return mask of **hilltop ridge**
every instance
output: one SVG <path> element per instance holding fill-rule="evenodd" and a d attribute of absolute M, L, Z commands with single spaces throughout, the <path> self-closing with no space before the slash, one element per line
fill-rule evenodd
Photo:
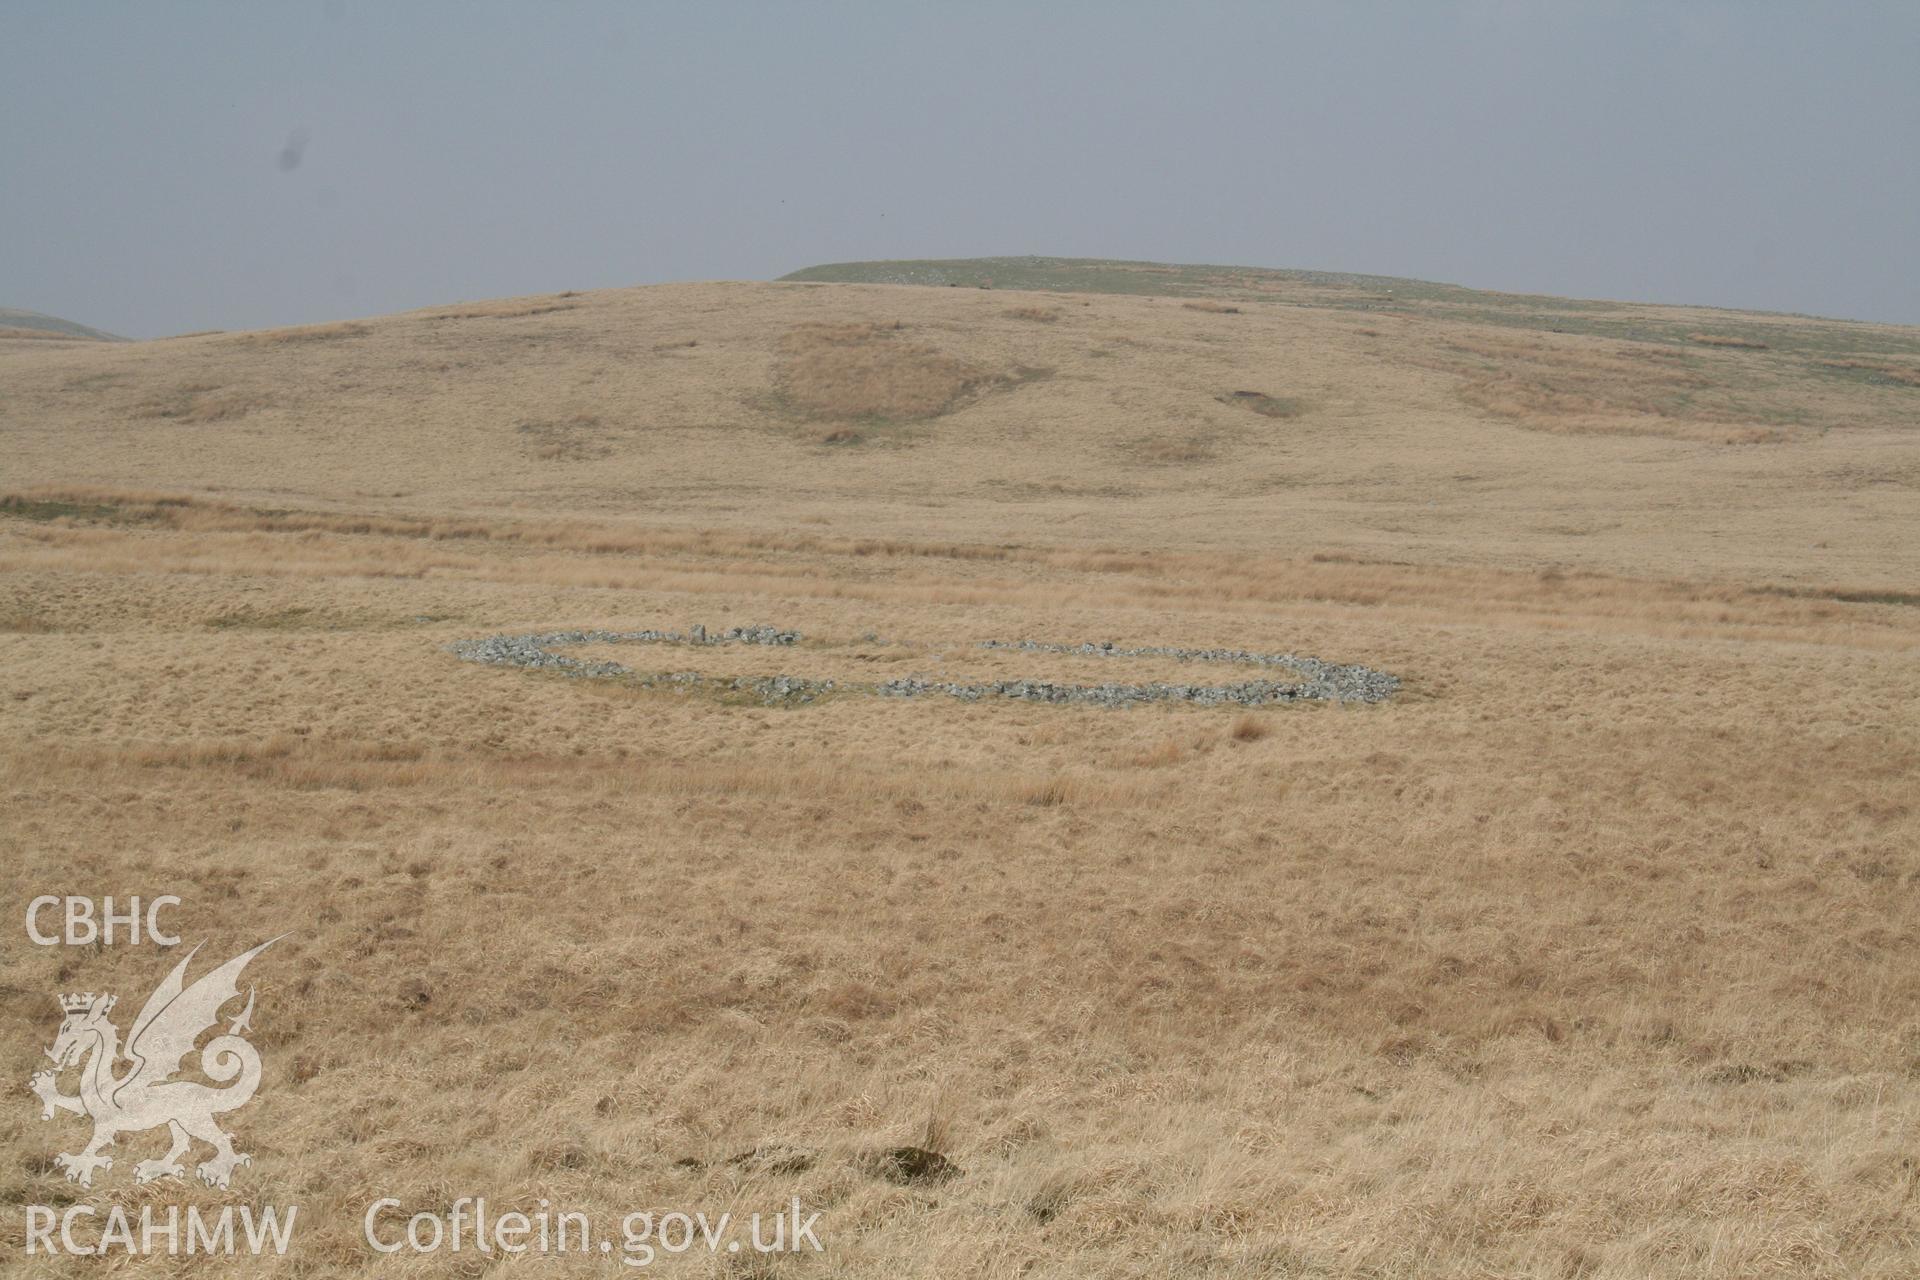
<path fill-rule="evenodd" d="M 1287 277 L 1137 267 L 1101 291 L 990 289 L 815 282 L 677 284 L 469 302 L 323 325 L 123 343 L 24 341 L 0 344 L 0 432 L 8 439 L 10 491 L 166 490 L 270 507 L 487 516 L 513 511 L 771 534 L 810 524 L 851 536 L 1035 545 L 1325 556 L 1769 581 L 1859 591 L 1907 591 L 1920 565 L 1912 524 L 1920 395 L 1920 330 L 1630 304 L 1551 307 L 1520 298 L 1484 305 L 1441 287 L 1429 301 L 1312 272 Z M 1100 283 L 1069 262 L 1053 279 Z"/>
<path fill-rule="evenodd" d="M 1920 355 L 1920 327 L 1779 312 L 1502 292 L 1414 278 L 1317 270 L 1035 256 L 960 259 L 881 260 L 820 264 L 782 275 L 779 281 L 941 286 L 1213 299 L 1328 308 L 1684 345 L 1705 315 L 1725 326 L 1754 326 L 1770 335 L 1792 326 L 1792 346 L 1809 352 L 1863 346 L 1887 353 Z"/>
<path fill-rule="evenodd" d="M 0 307 L 0 338 L 62 338 L 109 342 L 127 342 L 126 338 L 57 317 L 26 310 Z"/>

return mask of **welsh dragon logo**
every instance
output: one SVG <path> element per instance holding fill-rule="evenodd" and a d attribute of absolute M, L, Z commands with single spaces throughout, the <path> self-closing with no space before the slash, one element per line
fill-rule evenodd
<path fill-rule="evenodd" d="M 136 1182 L 186 1175 L 181 1161 L 196 1139 L 215 1148 L 212 1157 L 196 1165 L 199 1178 L 211 1187 L 228 1188 L 234 1169 L 252 1158 L 237 1151 L 214 1117 L 238 1109 L 253 1098 L 261 1078 L 261 1057 L 241 1033 L 250 1030 L 254 1001 L 250 987 L 245 1007 L 221 1033 L 197 1050 L 202 1073 L 223 1087 L 175 1078 L 201 1035 L 219 1024 L 221 1008 L 239 996 L 238 979 L 248 963 L 278 938 L 241 954 L 187 986 L 184 977 L 197 945 L 156 988 L 132 1023 L 123 1052 L 118 1030 L 108 1017 L 118 998 L 92 992 L 59 996 L 64 1018 L 54 1045 L 46 1052 L 56 1068 L 35 1073 L 28 1086 L 43 1102 L 43 1120 L 62 1110 L 91 1117 L 94 1136 L 81 1152 L 55 1157 L 69 1180 L 90 1187 L 95 1171 L 111 1169 L 113 1161 L 102 1152 L 121 1135 L 167 1126 L 173 1145 L 162 1158 L 138 1161 L 134 1168 Z M 80 1063 L 79 1093 L 71 1096 L 59 1092 L 58 1074 Z M 122 1058 L 132 1065 L 116 1075 Z"/>

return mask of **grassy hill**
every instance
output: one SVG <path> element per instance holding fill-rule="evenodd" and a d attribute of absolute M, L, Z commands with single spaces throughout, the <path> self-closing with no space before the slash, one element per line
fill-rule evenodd
<path fill-rule="evenodd" d="M 69 321 L 35 312 L 0 307 L 0 339 L 62 338 L 112 342 L 124 342 L 124 338 Z"/>
<path fill-rule="evenodd" d="M 1600 337 L 1685 348 L 1699 343 L 1702 327 L 1724 344 L 1755 343 L 1805 356 L 1878 355 L 1920 360 L 1920 328 L 1781 314 L 1601 301 L 1469 289 L 1462 286 L 1397 277 L 1317 271 L 1028 256 L 945 260 L 889 260 L 818 265 L 787 274 L 783 281 L 890 284 L 1140 295 L 1343 309 L 1362 313 Z"/>
<path fill-rule="evenodd" d="M 809 283 L 679 285 L 462 304 L 339 324 L 116 344 L 17 343 L 0 352 L 11 484 L 101 484 L 249 495 L 249 500 L 451 512 L 646 513 L 649 521 L 712 524 L 722 493 L 729 527 L 781 528 L 797 517 L 872 536 L 1080 542 L 1177 550 L 1231 548 L 1690 576 L 1759 575 L 1903 591 L 1920 575 L 1920 541 L 1910 537 L 1920 330 L 1608 303 L 1607 324 L 1658 335 L 1631 339 L 1486 320 L 1490 302 L 1323 304 L 1298 291 L 1355 291 L 1348 277 L 1270 297 L 1251 285 L 1187 278 L 1194 268 L 1137 268 L 1171 293 L 993 290 Z"/>
<path fill-rule="evenodd" d="M 1913 330 L 1699 310 L 1407 292 L 1396 282 L 1071 262 L 981 289 L 822 282 L 681 285 L 465 303 L 337 324 L 137 342 L 0 342 L 0 888 L 14 909 L 47 890 L 179 895 L 166 923 L 219 959 L 285 934 L 255 965 L 261 1096 L 221 1122 L 250 1153 L 231 1194 L 301 1208 L 294 1249 L 266 1277 L 365 1275 L 362 1216 L 374 1195 L 442 1214 L 456 1194 L 586 1213 L 601 1228 L 639 1207 L 820 1211 L 821 1262 L 722 1268 L 729 1275 L 1271 1276 L 1896 1277 L 1920 1273 L 1914 1154 L 1920 1147 L 1920 594 L 1920 400 Z M 1400 681 L 1379 704 L 1079 706 L 1008 697 L 880 696 L 900 683 L 1234 686 L 1275 677 L 1281 653 L 1368 666 Z M 112 991 L 132 1010 L 172 964 L 150 946 L 0 949 L 1 1081 L 31 1081 L 59 1024 L 52 991 Z M 0 1148 L 16 1203 L 63 1205 L 78 1193 L 49 1156 L 84 1144 L 86 1123 L 21 1098 Z M 195 1203 L 197 1184 L 131 1181 L 166 1135 L 123 1133 L 90 1196 Z M 460 655 L 532 634 L 583 668 L 485 666 Z M 688 643 L 756 623 L 799 632 L 792 646 Z M 735 683 L 785 678 L 820 696 L 763 698 Z"/>

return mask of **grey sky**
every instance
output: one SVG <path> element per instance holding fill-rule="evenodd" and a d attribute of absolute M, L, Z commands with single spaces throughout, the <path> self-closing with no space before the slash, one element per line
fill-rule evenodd
<path fill-rule="evenodd" d="M 821 260 L 1043 253 L 1378 272 L 1512 290 L 1775 309 L 1920 323 L 1920 5 L 1906 3 L 930 4 L 25 4 L 0 11 L 0 301 L 136 336 L 317 321 L 470 298 L 683 279 L 768 278 Z"/>

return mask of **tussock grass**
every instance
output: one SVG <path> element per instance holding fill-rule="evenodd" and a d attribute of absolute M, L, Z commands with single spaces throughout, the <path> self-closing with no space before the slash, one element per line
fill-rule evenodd
<path fill-rule="evenodd" d="M 1001 314 L 1008 318 L 1045 324 L 1054 324 L 1060 320 L 1063 314 L 1058 307 L 1026 306 L 1009 309 Z"/>
<path fill-rule="evenodd" d="M 1133 756 L 1133 764 L 1143 768 L 1160 768 L 1178 764 L 1187 758 L 1187 753 L 1178 740 L 1170 737 Z"/>
<path fill-rule="evenodd" d="M 1068 803 L 1073 794 L 1073 789 L 1069 781 L 1062 777 L 1047 780 L 1020 784 L 1017 793 L 1019 800 L 1025 804 L 1044 808 L 1057 807 Z"/>
<path fill-rule="evenodd" d="M 847 566 L 847 579 L 823 586 L 825 598 L 886 598 L 888 591 L 861 586 L 871 562 L 954 562 L 975 575 L 958 581 L 933 568 L 928 577 L 895 565 L 882 571 L 897 591 L 920 592 L 927 602 L 967 603 L 993 598 L 1034 605 L 1057 597 L 1058 588 L 1032 586 L 1034 571 L 1079 573 L 1115 588 L 1079 587 L 1089 602 L 1140 601 L 1191 608 L 1207 601 L 1261 605 L 1335 601 L 1371 609 L 1392 600 L 1440 615 L 1463 594 L 1513 623 L 1578 614 L 1584 626 L 1652 627 L 1674 635 L 1699 625 L 1820 642 L 1821 627 L 1841 625 L 1865 643 L 1864 620 L 1842 606 L 1884 602 L 1905 588 L 1857 581 L 1820 589 L 1600 574 L 1455 568 L 1385 562 L 1345 553 L 1316 552 L 1304 557 L 1225 553 L 1166 553 L 1097 546 L 1061 547 L 843 537 L 795 531 L 761 534 L 718 529 L 666 529 L 588 520 L 457 519 L 260 508 L 155 491 L 49 486 L 0 496 L 0 514 L 54 527 L 18 565 L 54 558 L 68 566 L 148 563 L 168 571 L 329 577 L 365 575 L 413 577 L 444 570 L 499 581 L 550 581 L 625 589 L 670 585 L 675 590 L 737 589 L 778 583 L 788 558 Z M 174 555 L 116 526 L 151 527 L 197 534 L 194 553 Z M 486 554 L 489 543 L 517 550 L 505 560 Z M 1005 578 L 984 581 L 976 575 L 996 565 Z"/>
<path fill-rule="evenodd" d="M 823 1208 L 824 1275 L 946 1275 L 962 1264 L 1041 1277 L 1270 1274 L 1775 1278 L 1905 1277 L 1914 1271 L 1920 742 L 1910 405 L 1869 370 L 1820 370 L 1807 351 L 1829 331 L 1770 319 L 1768 358 L 1684 343 L 1724 313 L 1669 317 L 1657 343 L 1544 326 L 1646 323 L 1649 312 L 1546 307 L 1528 330 L 1443 315 L 1355 320 L 1413 304 L 1300 279 L 1152 280 L 1266 302 L 1222 325 L 1112 292 L 1055 326 L 1002 314 L 1057 298 L 931 288 L 886 295 L 907 328 L 869 333 L 876 290 L 732 285 L 601 292 L 541 344 L 530 325 L 374 320 L 380 342 L 5 344 L 0 554 L 0 872 L 15 903 L 45 891 L 179 892 L 183 933 L 223 955 L 286 932 L 258 970 L 262 1095 L 227 1123 L 255 1156 L 234 1194 L 302 1207 L 295 1253 L 261 1274 L 325 1278 L 366 1271 L 358 1218 L 372 1194 L 440 1210 L 462 1193 L 519 1208 L 545 1198 L 614 1222 L 637 1206 Z M 815 642 L 786 652 L 661 651 L 662 667 L 858 677 L 1218 680 L 1214 665 L 975 649 L 983 637 L 1289 650 L 1395 670 L 1404 692 L 1380 707 L 1098 709 L 848 697 L 780 710 L 472 667 L 445 646 L 493 630 L 687 625 L 794 625 Z M 1058 375 L 1018 397 L 969 392 L 966 432 L 923 431 L 913 449 L 828 450 L 819 438 L 860 420 L 793 421 L 763 403 L 787 334 L 852 325 L 851 346 L 920 347 L 987 373 L 1043 363 Z M 46 1063 L 54 990 L 111 989 L 132 1009 L 167 967 L 154 948 L 0 948 L 0 986 L 16 994 L 0 1077 L 20 1083 Z M 48 1159 L 83 1130 L 24 1109 L 0 1141 L 16 1203 L 62 1204 L 72 1191 Z M 194 423 L 127 417 L 128 406 L 199 384 L 275 400 L 219 450 Z M 583 414 L 623 445 L 580 468 L 527 461 L 538 431 Z M 102 1194 L 168 1206 L 205 1193 L 126 1178 L 162 1135 L 126 1135 Z M 1317 406 L 1281 431 L 1212 402 L 1260 386 Z M 1207 467 L 1141 466 L 1130 442 L 1195 434 L 1214 443 Z M 1904 367 L 1903 334 L 1860 327 L 1818 353 Z M 1516 419 L 1462 402 L 1461 384 L 1502 374 L 1533 385 Z M 1730 458 L 1710 433 L 1778 422 L 1789 439 Z M 915 1184 L 898 1149 L 938 1151 L 964 1173 Z M 697 333 L 697 356 L 653 354 Z"/>
<path fill-rule="evenodd" d="M 1916 1136 L 1902 998 L 1914 811 L 1905 794 L 1920 742 L 1898 709 L 1911 692 L 1912 611 L 1874 613 L 1906 648 L 1877 651 L 1840 603 L 1599 578 L 1324 562 L 1287 605 L 1235 610 L 1241 585 L 1271 581 L 1275 564 L 1092 547 L 1012 549 L 1004 562 L 885 552 L 745 551 L 717 530 L 700 587 L 618 597 L 611 624 L 779 615 L 815 635 L 871 627 L 958 649 L 984 622 L 919 594 L 993 564 L 1017 565 L 1029 595 L 988 584 L 1002 630 L 1303 647 L 1394 661 L 1442 684 L 1428 698 L 1362 711 L 1287 709 L 1237 716 L 840 702 L 792 715 L 615 694 L 461 667 L 430 637 L 233 627 L 184 658 L 176 628 L 218 599 L 346 617 L 410 614 L 450 590 L 488 617 L 546 617 L 614 599 L 527 561 L 526 542 L 460 540 L 481 561 L 438 583 L 369 578 L 364 564 L 447 543 L 310 529 L 233 531 L 16 522 L 88 562 L 10 562 L 10 580 L 43 585 L 114 661 L 76 666 L 61 634 L 12 636 L 0 748 L 12 810 L 35 828 L 7 872 L 25 886 L 67 866 L 102 875 L 165 806 L 167 840 L 147 843 L 141 870 L 187 898 L 195 931 L 236 947 L 297 923 L 289 967 L 259 975 L 271 1113 L 238 1117 L 254 1194 L 312 1202 L 316 1245 L 357 1207 L 304 1182 L 323 1163 L 415 1197 L 445 1178 L 443 1144 L 504 1200 L 560 1178 L 582 1205 L 817 1197 L 844 1270 L 966 1236 L 1033 1251 L 1037 1274 L 1118 1273 L 1175 1239 L 1214 1253 L 1340 1257 L 1407 1271 L 1392 1225 L 1416 1204 L 1456 1258 L 1511 1273 L 1580 1256 L 1596 1274 L 1690 1275 L 1725 1257 L 1738 1275 L 1861 1274 L 1904 1261 L 1902 1159 Z M 903 1223 L 876 1150 L 939 1149 L 964 1171 Z M 323 541 L 358 547 L 362 562 L 264 591 L 258 566 Z M 89 957 L 83 981 L 127 994 L 153 981 L 151 952 Z M 458 1122 L 404 1105 L 393 1063 L 425 1072 Z M 16 948 L 0 981 L 37 990 L 46 957 Z M 56 541 L 95 533 L 139 537 L 150 554 L 123 570 L 110 543 Z M 397 1100 L 361 1142 L 343 1142 L 342 1126 L 381 1096 Z M 342 1275 L 362 1262 L 354 1251 L 311 1255 L 301 1269 Z M 35 1022 L 7 1039 L 22 1071 L 49 1030 Z M 1828 1266 L 1790 1242 L 1845 1228 Z M 23 1193 L 58 1191 L 58 1171 L 23 1164 Z M 1703 639 L 1668 637 L 1665 621 L 1692 606 Z M 1607 1151 L 1601 1164 L 1564 1159 L 1573 1132 Z M 634 928 L 665 897 L 677 903 L 673 928 Z M 208 571 L 174 574 L 154 543 Z M 501 1107 L 514 1089 L 537 1091 L 540 1107 Z M 1676 1156 L 1676 1113 L 1694 1128 Z M 1761 615 L 1799 630 L 1754 632 Z"/>
<path fill-rule="evenodd" d="M 1242 314 L 1242 307 L 1208 299 L 1186 301 L 1182 305 L 1185 309 L 1213 314 L 1233 315 Z"/>
<path fill-rule="evenodd" d="M 1760 340 L 1730 335 L 1699 332 L 1686 334 L 1687 340 L 1696 344 L 1728 349 L 1755 350 L 1769 350 L 1769 344 Z"/>

